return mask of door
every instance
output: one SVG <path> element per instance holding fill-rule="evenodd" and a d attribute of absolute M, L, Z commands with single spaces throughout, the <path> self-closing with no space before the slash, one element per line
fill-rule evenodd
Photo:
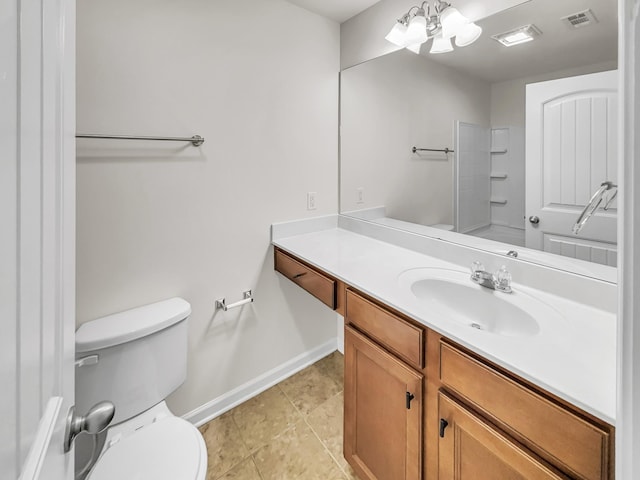
<path fill-rule="evenodd" d="M 438 478 L 444 480 L 559 480 L 568 478 L 547 466 L 533 454 L 511 440 L 441 391 L 438 395 L 439 406 L 440 436 L 439 445 Z"/>
<path fill-rule="evenodd" d="M 609 211 L 598 210 L 578 235 L 572 234 L 572 228 L 581 211 L 603 182 L 610 181 L 617 185 L 617 87 L 618 75 L 617 70 L 526 85 L 526 246 L 558 254 L 608 265 L 616 266 L 617 234 L 617 210 L 615 200 Z"/>
<path fill-rule="evenodd" d="M 423 376 L 352 328 L 347 326 L 345 330 L 345 374 L 344 451 L 345 457 L 362 480 L 417 480 L 421 478 L 422 440 L 422 398 Z"/>
<path fill-rule="evenodd" d="M 63 453 L 64 420 L 73 401 L 74 311 L 75 230 L 74 205 L 75 186 L 74 117 L 74 43 L 75 6 L 72 0 L 5 0 L 0 7 L 0 219 L 0 311 L 2 326 L 0 338 L 0 369 L 3 392 L 0 396 L 0 411 L 3 421 L 0 431 L 0 470 L 2 478 L 69 480 L 73 478 L 73 455 Z"/>

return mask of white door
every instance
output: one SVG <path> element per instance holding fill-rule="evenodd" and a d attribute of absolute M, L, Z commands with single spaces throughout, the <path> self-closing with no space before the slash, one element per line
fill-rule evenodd
<path fill-rule="evenodd" d="M 609 211 L 598 210 L 577 236 L 571 232 L 578 216 L 602 182 L 609 181 L 617 184 L 617 89 L 618 75 L 617 70 L 526 85 L 526 246 L 554 253 L 608 265 L 616 266 L 617 234 L 617 210 L 615 200 Z"/>
<path fill-rule="evenodd" d="M 5 478 L 69 480 L 73 479 L 73 457 L 63 452 L 64 419 L 74 400 L 73 358 L 74 354 L 75 187 L 74 96 L 74 41 L 75 5 L 73 0 L 3 0 L 0 4 L 0 222 L 0 365 L 2 392 L 0 396 L 0 477 Z"/>

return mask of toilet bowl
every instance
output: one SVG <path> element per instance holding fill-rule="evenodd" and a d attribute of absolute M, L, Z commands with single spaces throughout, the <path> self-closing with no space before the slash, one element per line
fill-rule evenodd
<path fill-rule="evenodd" d="M 97 402 L 107 400 L 115 404 L 115 416 L 106 433 L 102 448 L 87 460 L 93 463 L 85 479 L 102 480 L 122 478 L 165 480 L 205 480 L 207 468 L 206 445 L 198 429 L 190 423 L 174 415 L 163 400 L 182 384 L 186 377 L 187 345 L 187 319 L 190 313 L 190 305 L 181 298 L 167 300 L 119 313 L 85 323 L 76 331 L 76 410 L 84 413 Z"/>

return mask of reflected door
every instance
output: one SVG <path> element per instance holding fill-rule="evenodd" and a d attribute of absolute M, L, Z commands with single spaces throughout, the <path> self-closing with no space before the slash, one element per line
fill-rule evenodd
<path fill-rule="evenodd" d="M 608 265 L 615 266 L 617 243 L 616 234 L 617 206 L 615 200 L 608 211 L 598 210 L 577 236 L 571 232 L 578 216 L 603 181 L 611 181 L 617 185 L 617 70 L 526 85 L 526 246 L 557 254 Z"/>

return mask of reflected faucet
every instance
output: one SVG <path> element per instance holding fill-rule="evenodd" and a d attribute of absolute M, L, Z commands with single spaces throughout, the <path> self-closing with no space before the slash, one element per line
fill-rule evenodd
<path fill-rule="evenodd" d="M 604 200 L 606 195 L 609 190 L 616 189 L 611 193 L 609 194 L 602 209 L 607 211 L 612 202 L 617 195 L 618 191 L 618 187 L 610 181 L 604 181 L 592 197 L 579 216 L 572 229 L 574 234 L 578 235 L 581 230 L 597 209 Z"/>

